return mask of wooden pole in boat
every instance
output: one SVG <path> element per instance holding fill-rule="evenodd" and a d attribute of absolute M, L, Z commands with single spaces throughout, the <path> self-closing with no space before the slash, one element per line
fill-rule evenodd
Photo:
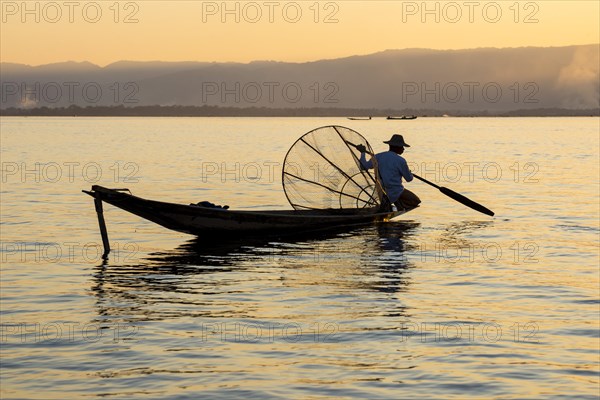
<path fill-rule="evenodd" d="M 103 210 L 102 201 L 100 197 L 100 193 L 96 192 L 94 197 L 94 201 L 95 207 L 97 213 L 99 226 L 102 238 L 104 250 L 102 257 L 104 260 L 108 259 L 108 255 L 110 252 L 110 245 L 108 237 L 107 230 L 103 214 Z"/>

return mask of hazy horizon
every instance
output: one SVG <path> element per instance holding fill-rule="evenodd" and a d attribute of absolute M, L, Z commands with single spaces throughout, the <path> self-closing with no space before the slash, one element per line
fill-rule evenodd
<path fill-rule="evenodd" d="M 502 112 L 520 109 L 555 108 L 582 109 L 597 108 L 599 104 L 600 50 L 596 45 L 562 47 L 452 50 L 400 50 L 304 63 L 275 62 L 267 63 L 219 63 L 123 62 L 103 67 L 87 63 L 81 64 L 65 63 L 34 67 L 4 63 L 0 80 L 2 91 L 2 108 L 15 107 L 29 108 L 39 106 L 57 107 L 72 105 L 89 106 L 126 105 L 160 105 L 291 108 L 332 107 L 344 108 L 460 110 Z"/>
<path fill-rule="evenodd" d="M 6 1 L 1 3 L 0 52 L 2 91 L 2 107 L 137 105 L 197 105 L 291 107 L 412 108 L 487 110 L 498 112 L 524 108 L 596 108 L 599 102 L 600 2 L 582 1 L 528 2 L 359 1 L 290 2 L 216 1 L 128 2 L 22 2 Z"/>

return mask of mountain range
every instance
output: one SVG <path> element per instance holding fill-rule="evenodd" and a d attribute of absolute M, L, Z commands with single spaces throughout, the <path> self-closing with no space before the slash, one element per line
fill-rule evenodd
<path fill-rule="evenodd" d="M 37 66 L 0 62 L 1 108 L 61 107 L 76 106 L 201 106 L 289 108 L 419 109 L 505 112 L 518 109 L 564 108 L 569 109 L 594 109 L 600 107 L 600 45 L 593 44 L 561 47 L 484 48 L 461 50 L 442 50 L 419 49 L 389 50 L 373 54 L 301 63 L 258 61 L 247 63 L 183 62 L 143 62 L 121 61 L 103 67 L 87 62 L 66 62 Z"/>

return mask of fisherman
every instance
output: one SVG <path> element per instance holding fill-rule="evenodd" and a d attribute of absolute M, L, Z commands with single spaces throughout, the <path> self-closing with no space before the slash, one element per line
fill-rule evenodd
<path fill-rule="evenodd" d="M 404 187 L 402 181 L 403 177 L 408 182 L 413 181 L 413 176 L 409 168 L 406 160 L 402 155 L 406 147 L 410 147 L 404 140 L 402 135 L 394 134 L 390 140 L 383 142 L 389 145 L 389 151 L 382 152 L 375 155 L 376 162 L 381 180 L 389 201 L 396 206 L 398 210 L 413 208 L 419 205 L 421 201 L 418 196 Z M 373 159 L 366 161 L 366 148 L 363 144 L 356 146 L 361 153 L 361 164 L 363 168 L 370 169 L 374 167 Z"/>

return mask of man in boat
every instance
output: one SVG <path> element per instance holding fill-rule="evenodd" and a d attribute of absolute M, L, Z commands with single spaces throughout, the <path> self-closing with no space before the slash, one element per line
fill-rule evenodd
<path fill-rule="evenodd" d="M 393 204 L 399 209 L 404 209 L 413 208 L 419 205 L 421 201 L 417 195 L 403 187 L 403 178 L 408 182 L 413 181 L 413 176 L 409 168 L 406 160 L 402 155 L 406 147 L 410 147 L 404 140 L 402 135 L 394 134 L 390 140 L 383 142 L 389 145 L 389 151 L 379 153 L 374 156 L 380 177 L 389 200 Z M 358 145 L 357 148 L 361 153 L 361 164 L 363 168 L 369 169 L 374 167 L 373 159 L 366 161 L 366 148 L 362 145 Z"/>

